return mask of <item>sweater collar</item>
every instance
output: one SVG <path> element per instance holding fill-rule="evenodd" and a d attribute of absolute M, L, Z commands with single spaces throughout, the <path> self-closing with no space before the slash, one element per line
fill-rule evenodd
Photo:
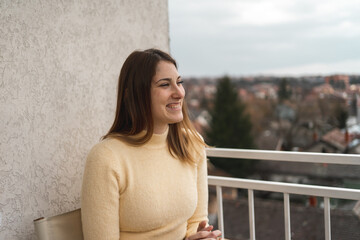
<path fill-rule="evenodd" d="M 147 142 L 143 145 L 141 145 L 141 147 L 152 148 L 161 148 L 165 146 L 167 146 L 167 138 L 169 130 L 169 126 L 164 133 L 158 134 L 153 133 L 153 134 L 149 141 Z M 140 134 L 133 135 L 134 138 L 139 138 L 143 137 L 146 133 L 146 130 L 144 130 L 139 133 Z"/>
<path fill-rule="evenodd" d="M 160 134 L 156 134 L 154 133 L 149 141 L 144 145 L 145 147 L 154 148 L 159 148 L 167 145 L 167 139 L 169 128 L 170 127 L 168 127 L 165 132 Z M 145 134 L 145 131 L 144 132 Z"/>

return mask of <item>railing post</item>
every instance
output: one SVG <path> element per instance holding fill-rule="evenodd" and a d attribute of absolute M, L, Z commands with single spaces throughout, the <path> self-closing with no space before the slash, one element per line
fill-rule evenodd
<path fill-rule="evenodd" d="M 223 208 L 222 191 L 222 187 L 220 186 L 216 186 L 217 201 L 218 217 L 218 226 L 220 231 L 221 231 L 223 239 L 225 237 L 224 228 Z"/>
<path fill-rule="evenodd" d="M 324 197 L 324 217 L 325 235 L 325 240 L 331 240 L 331 227 L 330 210 L 330 198 L 328 197 Z"/>
<path fill-rule="evenodd" d="M 285 234 L 285 239 L 287 240 L 291 240 L 291 232 L 290 215 L 290 204 L 289 195 L 288 193 L 284 193 L 284 216 Z"/>
<path fill-rule="evenodd" d="M 254 204 L 254 196 L 253 191 L 252 189 L 248 189 L 248 196 L 249 218 L 250 236 L 250 240 L 254 240 L 256 239 L 255 234 L 255 221 Z"/>
<path fill-rule="evenodd" d="M 356 200 L 360 200 L 360 190 L 356 189 L 301 184 L 245 179 L 240 179 L 221 177 L 209 176 L 209 184 L 215 186 L 217 190 L 218 218 L 219 228 L 224 234 L 224 219 L 221 187 L 248 189 L 249 217 L 250 240 L 255 240 L 255 230 L 254 191 L 266 191 L 284 193 L 285 240 L 291 240 L 290 204 L 290 194 L 296 194 L 320 197 L 324 197 L 324 227 L 326 240 L 331 240 L 330 198 L 334 198 Z M 360 159 L 358 154 L 333 154 L 311 153 L 288 152 L 256 150 L 236 149 L 220 149 L 206 148 L 208 158 L 209 157 L 242 158 L 264 160 L 270 160 L 292 162 L 325 163 L 331 164 L 354 165 L 360 165 Z"/>

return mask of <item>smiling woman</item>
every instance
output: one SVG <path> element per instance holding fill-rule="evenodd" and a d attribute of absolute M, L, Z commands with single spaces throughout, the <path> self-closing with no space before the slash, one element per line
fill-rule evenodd
<path fill-rule="evenodd" d="M 182 85 L 183 81 L 182 81 L 174 64 L 164 61 L 160 61 L 156 69 L 156 74 L 153 79 L 151 89 L 151 97 L 152 95 L 151 104 L 152 114 L 154 125 L 154 133 L 163 133 L 167 128 L 169 123 L 176 123 L 182 121 L 183 119 L 182 107 L 185 94 L 185 91 Z"/>
<path fill-rule="evenodd" d="M 88 156 L 84 173 L 81 199 L 83 232 L 85 239 L 122 239 L 130 240 L 135 239 L 176 239 L 180 240 L 215 239 L 221 234 L 218 230 L 213 231 L 213 226 L 207 226 L 207 206 L 208 194 L 206 158 L 204 149 L 206 145 L 203 140 L 194 129 L 188 117 L 184 99 L 185 93 L 175 60 L 168 54 L 156 49 L 150 49 L 143 51 L 135 51 L 127 58 L 120 72 L 116 114 L 114 122 L 108 133 L 104 136 L 102 141 L 93 147 Z"/>

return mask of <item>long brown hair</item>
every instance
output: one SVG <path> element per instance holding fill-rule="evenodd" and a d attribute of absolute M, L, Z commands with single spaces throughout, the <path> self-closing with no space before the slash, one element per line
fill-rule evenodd
<path fill-rule="evenodd" d="M 150 140 L 153 134 L 154 125 L 152 117 L 151 106 L 151 96 L 150 91 L 152 79 L 155 76 L 157 64 L 161 61 L 166 61 L 172 63 L 177 69 L 177 63 L 169 54 L 157 49 L 149 49 L 144 51 L 135 51 L 128 56 L 123 65 L 119 76 L 118 87 L 117 106 L 115 115 L 115 119 L 110 129 L 103 139 L 111 137 L 119 138 L 130 144 L 139 146 L 144 144 Z M 182 161 L 194 164 L 198 161 L 197 157 L 199 156 L 201 150 L 206 145 L 193 126 L 189 118 L 185 100 L 182 107 L 183 121 L 169 125 L 169 130 L 167 140 L 169 150 L 172 155 L 177 157 Z M 142 132 L 144 130 L 146 130 L 145 136 L 137 138 L 132 137 Z"/>

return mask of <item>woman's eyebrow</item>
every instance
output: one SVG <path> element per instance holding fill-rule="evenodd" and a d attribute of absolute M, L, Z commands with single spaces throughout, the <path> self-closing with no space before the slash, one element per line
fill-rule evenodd
<path fill-rule="evenodd" d="M 158 80 L 154 83 L 157 83 L 161 81 L 171 81 L 171 78 L 163 78 Z M 177 80 L 181 78 L 181 76 L 179 76 L 178 75 Z"/>

